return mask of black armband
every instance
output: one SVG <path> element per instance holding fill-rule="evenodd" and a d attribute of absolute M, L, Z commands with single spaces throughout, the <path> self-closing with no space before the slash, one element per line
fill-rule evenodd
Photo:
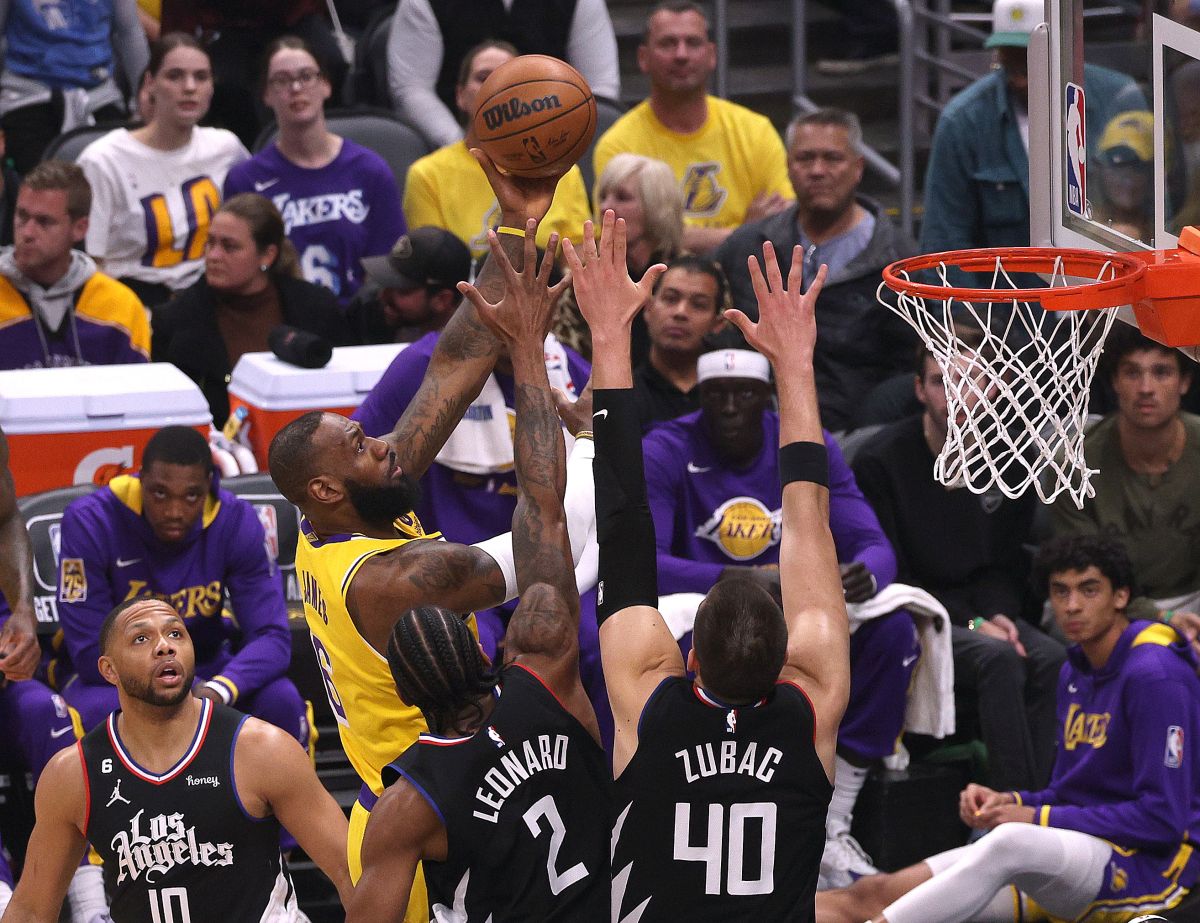
<path fill-rule="evenodd" d="M 595 484 L 597 537 L 599 549 L 599 579 L 597 591 L 597 619 L 600 624 L 611 615 L 629 606 L 642 605 L 658 607 L 657 564 L 654 527 L 646 495 L 640 419 L 633 389 L 597 389 L 593 394 L 595 457 L 593 467 Z"/>
<path fill-rule="evenodd" d="M 800 481 L 810 482 L 829 488 L 829 468 L 828 451 L 824 443 L 799 441 L 787 444 L 779 449 L 778 460 L 779 475 L 781 487 L 793 482 Z"/>

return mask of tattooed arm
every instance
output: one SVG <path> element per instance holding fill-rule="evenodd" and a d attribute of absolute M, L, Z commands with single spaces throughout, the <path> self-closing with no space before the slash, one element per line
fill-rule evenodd
<path fill-rule="evenodd" d="M 30 540 L 24 523 L 17 509 L 13 479 L 9 467 L 9 451 L 5 435 L 0 430 L 0 586 L 13 614 L 0 627 L 0 679 L 22 680 L 31 678 L 39 660 L 39 649 L 36 637 L 36 623 L 33 608 L 33 558 Z"/>
<path fill-rule="evenodd" d="M 420 387 L 388 438 L 404 471 L 415 479 L 423 475 L 482 387 L 500 354 L 501 344 L 479 318 L 475 305 L 465 299 L 441 334 Z M 501 226 L 525 228 L 528 220 L 541 221 L 552 202 L 558 179 L 528 179 L 499 173 L 483 151 L 472 150 L 487 176 L 501 207 Z M 504 294 L 504 273 L 494 256 L 484 264 L 475 285 L 488 301 L 498 302 Z M 522 265 L 523 243 L 520 237 L 499 234 L 499 248 L 517 266 Z"/>

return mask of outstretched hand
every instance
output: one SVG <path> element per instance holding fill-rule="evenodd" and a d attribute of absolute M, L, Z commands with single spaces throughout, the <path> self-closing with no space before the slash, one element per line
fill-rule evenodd
<path fill-rule="evenodd" d="M 470 153 L 481 166 L 496 197 L 505 221 L 522 221 L 532 218 L 540 222 L 551 206 L 560 177 L 538 178 L 518 176 L 510 173 L 501 173 L 488 154 L 480 148 L 470 148 Z"/>
<path fill-rule="evenodd" d="M 590 328 L 594 341 L 628 329 L 634 317 L 650 297 L 658 279 L 667 268 L 661 263 L 648 268 L 639 282 L 634 282 L 629 274 L 626 259 L 627 233 L 624 219 L 617 219 L 611 208 L 603 214 L 600 244 L 596 244 L 593 221 L 588 220 L 584 226 L 583 238 L 578 251 L 569 240 L 564 240 L 564 253 L 572 276 L 575 294 L 580 311 Z"/>
<path fill-rule="evenodd" d="M 802 247 L 796 246 L 793 251 L 791 265 L 785 285 L 773 245 L 768 241 L 763 244 L 763 269 L 755 255 L 748 256 L 748 267 L 759 310 L 759 321 L 754 323 L 743 311 L 729 308 L 724 317 L 739 329 L 750 346 L 765 356 L 777 370 L 788 367 L 793 360 L 811 359 L 816 338 L 815 304 L 827 275 L 827 267 L 823 264 L 806 292 L 802 293 Z"/>
<path fill-rule="evenodd" d="M 515 269 L 501 246 L 496 232 L 489 230 L 488 241 L 492 256 L 503 272 L 505 281 L 504 295 L 497 303 L 490 303 L 471 283 L 459 282 L 458 289 L 475 306 L 480 318 L 508 348 L 536 343 L 539 349 L 550 327 L 554 310 L 560 296 L 570 282 L 570 277 L 566 276 L 552 287 L 547 284 L 553 270 L 558 234 L 551 234 L 541 265 L 537 266 L 536 239 L 537 220 L 529 219 L 525 231 L 523 267 L 520 273 Z"/>

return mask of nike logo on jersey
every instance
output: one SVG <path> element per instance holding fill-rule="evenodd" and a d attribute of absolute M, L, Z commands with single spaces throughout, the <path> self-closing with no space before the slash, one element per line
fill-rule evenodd
<path fill-rule="evenodd" d="M 915 654 L 904 658 L 902 661 L 902 667 L 906 669 L 907 668 L 918 659 L 919 655 Z"/>
<path fill-rule="evenodd" d="M 1074 694 L 1078 692 L 1077 688 L 1074 683 L 1069 683 L 1068 688 L 1069 693 Z"/>
<path fill-rule="evenodd" d="M 608 409 L 600 409 L 602 410 L 595 411 L 593 415 L 593 419 L 605 419 L 608 414 Z"/>
<path fill-rule="evenodd" d="M 689 461 L 686 467 L 689 474 L 700 474 L 705 473 L 711 470 L 711 466 L 701 467 L 694 464 L 694 462 Z"/>
<path fill-rule="evenodd" d="M 123 568 L 131 566 L 138 563 L 142 560 L 141 558 L 127 559 L 117 558 L 115 565 L 118 568 Z"/>
<path fill-rule="evenodd" d="M 278 183 L 280 178 L 275 178 L 270 180 L 261 182 L 255 180 L 254 185 L 255 191 L 260 193 L 265 190 Z"/>
<path fill-rule="evenodd" d="M 57 738 L 62 736 L 72 731 L 74 729 L 70 726 L 62 728 L 55 731 L 50 731 L 50 736 L 53 738 Z"/>

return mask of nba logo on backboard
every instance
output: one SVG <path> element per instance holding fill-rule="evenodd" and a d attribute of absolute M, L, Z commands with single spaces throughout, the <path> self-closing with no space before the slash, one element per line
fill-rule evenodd
<path fill-rule="evenodd" d="M 1085 95 L 1083 88 L 1072 83 L 1067 83 L 1066 90 L 1064 163 L 1066 172 L 1066 204 L 1069 212 L 1082 218 L 1087 218 L 1086 171 L 1087 152 L 1086 141 Z"/>
<path fill-rule="evenodd" d="M 1184 730 L 1179 726 L 1172 726 L 1168 728 L 1164 762 L 1165 766 L 1169 768 L 1180 768 L 1183 762 L 1184 750 Z"/>

